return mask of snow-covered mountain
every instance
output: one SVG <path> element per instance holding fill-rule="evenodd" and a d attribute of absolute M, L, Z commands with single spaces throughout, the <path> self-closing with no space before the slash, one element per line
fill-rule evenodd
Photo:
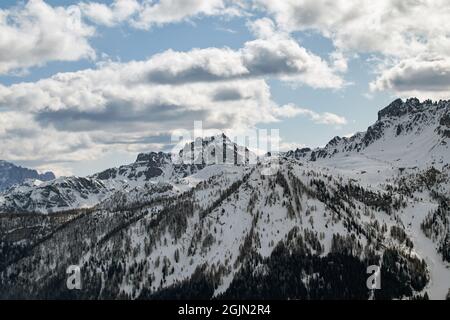
<path fill-rule="evenodd" d="M 55 175 L 51 172 L 47 172 L 43 174 L 40 174 L 35 170 L 24 168 L 2 160 L 0 160 L 0 191 L 4 190 L 16 184 L 20 184 L 24 182 L 28 179 L 35 179 L 43 181 L 47 181 L 55 179 Z"/>
<path fill-rule="evenodd" d="M 0 196 L 0 257 L 0 298 L 127 298 L 131 299 L 168 298 L 217 298 L 344 299 L 445 298 L 450 288 L 450 177 L 449 122 L 450 101 L 433 102 L 410 99 L 405 102 L 397 100 L 380 112 L 377 122 L 364 133 L 359 133 L 350 138 L 335 138 L 323 148 L 296 150 L 252 164 L 245 161 L 249 151 L 230 142 L 223 136 L 208 138 L 187 145 L 176 155 L 161 153 L 140 154 L 135 163 L 107 170 L 87 178 L 63 178 L 35 185 L 29 184 L 14 188 Z M 66 287 L 66 267 L 77 264 L 82 270 L 82 290 L 69 291 Z M 367 290 L 367 267 L 371 265 L 381 265 L 381 290 Z M 225 148 L 233 158 L 227 164 L 205 161 L 222 151 L 209 147 L 213 141 L 225 142 Z M 266 175 L 269 166 L 274 175 Z"/>
<path fill-rule="evenodd" d="M 250 153 L 248 149 L 237 145 L 224 135 L 219 135 L 214 137 L 200 138 L 191 143 L 187 143 L 177 154 L 158 152 L 143 153 L 138 155 L 134 163 L 106 170 L 88 177 L 63 177 L 47 182 L 29 180 L 21 184 L 15 185 L 0 195 L 0 213 L 47 213 L 92 207 L 112 196 L 117 197 L 121 192 L 126 196 L 131 191 L 138 193 L 156 183 L 166 183 L 175 185 L 177 190 L 186 190 L 192 183 L 192 179 L 188 178 L 211 164 L 218 164 L 233 165 L 244 164 Z"/>
<path fill-rule="evenodd" d="M 450 137 L 450 110 L 449 101 L 432 102 L 428 100 L 421 103 L 416 97 L 404 101 L 397 99 L 378 113 L 378 120 L 364 132 L 357 133 L 350 137 L 335 137 L 323 148 L 312 150 L 308 148 L 288 152 L 286 156 L 292 156 L 298 159 L 307 157 L 312 161 L 331 158 L 335 159 L 352 156 L 363 157 L 369 160 L 379 160 L 397 167 L 419 167 L 423 168 L 432 165 L 440 168 L 448 163 L 449 148 L 448 141 Z"/>

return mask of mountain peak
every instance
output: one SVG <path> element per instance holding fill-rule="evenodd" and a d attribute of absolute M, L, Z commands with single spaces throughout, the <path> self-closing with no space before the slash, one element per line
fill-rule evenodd
<path fill-rule="evenodd" d="M 392 102 L 387 106 L 378 112 L 378 120 L 380 120 L 384 117 L 389 116 L 399 116 L 405 113 L 406 112 L 403 107 L 405 105 L 402 99 L 398 98 Z"/>
<path fill-rule="evenodd" d="M 363 153 L 372 157 L 382 157 L 384 161 L 392 160 L 398 163 L 400 158 L 405 163 L 412 163 L 424 166 L 431 164 L 438 166 L 443 163 L 448 151 L 448 139 L 450 135 L 450 101 L 446 100 L 437 101 L 427 100 L 421 101 L 416 98 L 410 98 L 405 101 L 397 99 L 378 112 L 378 120 L 364 132 L 360 132 L 348 137 L 335 137 L 328 142 L 325 147 L 315 149 L 311 152 L 291 151 L 285 154 L 289 157 L 302 158 L 308 158 L 313 161 L 320 159 L 330 158 L 338 154 Z M 426 152 L 420 152 L 413 147 L 420 143 Z"/>
<path fill-rule="evenodd" d="M 404 101 L 400 98 L 393 101 L 387 106 L 378 112 L 378 121 L 382 120 L 383 118 L 394 117 L 400 117 L 404 115 L 409 113 L 422 112 L 429 108 L 447 108 L 450 101 L 444 100 L 440 100 L 439 102 L 435 102 L 429 99 L 425 100 L 421 102 L 418 98 L 412 97 Z"/>
<path fill-rule="evenodd" d="M 179 151 L 180 161 L 201 164 L 235 163 L 234 164 L 247 162 L 249 150 L 246 147 L 238 145 L 223 133 L 217 135 L 208 137 L 198 137 L 193 141 L 186 143 L 183 149 Z"/>
<path fill-rule="evenodd" d="M 13 185 L 22 183 L 28 179 L 35 179 L 43 181 L 53 180 L 57 177 L 51 172 L 46 172 L 42 174 L 33 169 L 24 168 L 11 163 L 4 160 L 0 160 L 0 191 L 8 188 Z"/>
<path fill-rule="evenodd" d="M 169 154 L 162 152 L 150 152 L 146 153 L 139 153 L 135 162 L 151 162 L 156 164 L 160 164 L 169 158 L 170 158 L 170 154 Z"/>

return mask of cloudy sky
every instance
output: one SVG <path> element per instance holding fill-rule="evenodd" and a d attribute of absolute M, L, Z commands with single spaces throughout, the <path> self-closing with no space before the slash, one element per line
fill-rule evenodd
<path fill-rule="evenodd" d="M 377 111 L 395 98 L 415 96 L 421 99 L 444 99 L 450 96 L 450 8 L 445 0 L 382 0 L 378 1 L 320 0 L 163 0 L 69 1 L 43 0 L 18 1 L 1 0 L 0 5 L 0 158 L 41 170 L 51 169 L 60 175 L 84 175 L 135 160 L 137 152 L 170 150 L 172 132 L 181 129 L 192 130 L 196 121 L 202 121 L 205 129 L 217 129 L 231 134 L 253 129 L 279 129 L 283 150 L 300 146 L 321 146 L 336 135 L 345 136 L 364 129 L 375 121 Z"/>

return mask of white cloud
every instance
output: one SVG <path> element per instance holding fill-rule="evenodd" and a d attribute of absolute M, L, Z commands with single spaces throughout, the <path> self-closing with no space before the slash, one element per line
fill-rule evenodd
<path fill-rule="evenodd" d="M 279 115 L 284 114 L 290 117 L 294 117 L 300 115 L 306 116 L 310 118 L 314 122 L 318 124 L 334 125 L 338 126 L 347 124 L 346 118 L 329 112 L 319 113 L 309 109 L 297 107 L 296 105 L 292 104 L 287 104 L 282 106 L 276 110 L 276 114 Z"/>
<path fill-rule="evenodd" d="M 346 72 L 348 68 L 348 64 L 347 59 L 342 52 L 336 51 L 335 51 L 331 53 L 330 56 L 332 63 L 332 69 L 336 71 L 337 72 Z"/>
<path fill-rule="evenodd" d="M 300 30 L 315 30 L 334 41 L 336 47 L 342 50 L 352 50 L 360 52 L 380 52 L 384 54 L 399 56 L 409 56 L 422 51 L 427 47 L 437 49 L 443 38 L 448 38 L 450 27 L 450 22 L 448 18 L 450 11 L 447 1 L 439 0 L 409 0 L 405 1 L 391 0 L 369 1 L 371 0 L 353 1 L 344 0 L 326 1 L 302 0 L 298 1 L 290 0 L 284 1 L 254 0 L 272 14 L 281 28 L 291 31 Z M 447 51 L 450 47 L 440 49 Z"/>
<path fill-rule="evenodd" d="M 336 75 L 328 63 L 299 45 L 293 38 L 277 35 L 273 37 L 264 39 L 258 39 L 247 42 L 241 51 L 245 67 L 248 69 L 251 74 L 264 76 L 269 75 L 278 76 L 281 80 L 289 82 L 295 85 L 305 84 L 314 88 L 340 88 L 344 86 L 344 81 L 340 76 Z"/>
<path fill-rule="evenodd" d="M 210 16 L 239 15 L 239 8 L 232 5 L 232 1 L 216 0 L 202 1 L 204 0 L 161 0 L 157 3 L 145 3 L 137 18 L 132 23 L 136 28 L 148 29 L 155 25 L 162 25 L 167 23 L 180 22 L 193 17 L 200 16 Z"/>
<path fill-rule="evenodd" d="M 94 29 L 86 25 L 82 21 L 79 9 L 75 6 L 63 7 L 51 7 L 41 0 L 31 0 L 24 5 L 19 5 L 10 9 L 0 10 L 0 74 L 8 73 L 18 69 L 24 69 L 29 67 L 42 65 L 49 61 L 73 61 L 85 58 L 95 58 L 95 52 L 88 43 L 88 38 L 94 35 Z"/>
<path fill-rule="evenodd" d="M 379 77 L 370 84 L 371 91 L 391 90 L 401 97 L 409 97 L 414 96 L 423 99 L 427 99 L 431 97 L 438 99 L 447 99 L 450 95 L 450 58 L 446 57 L 426 58 L 428 57 L 417 57 L 403 60 L 391 67 L 384 69 Z"/>
<path fill-rule="evenodd" d="M 196 49 L 186 52 L 166 51 L 153 57 L 143 65 L 143 71 L 136 73 L 134 78 L 140 81 L 146 81 L 158 84 L 176 84 L 200 82 L 227 81 L 225 80 L 275 77 L 295 85 L 306 85 L 316 88 L 340 88 L 344 85 L 344 81 L 340 76 L 336 75 L 332 67 L 328 63 L 299 45 L 296 41 L 289 37 L 278 34 L 270 38 L 247 41 L 240 50 L 234 50 L 227 48 L 216 48 Z"/>
<path fill-rule="evenodd" d="M 332 40 L 337 51 L 347 55 L 353 53 L 366 53 L 380 55 L 383 61 L 378 67 L 378 78 L 374 87 L 392 90 L 396 93 L 415 94 L 432 98 L 437 98 L 448 95 L 448 87 L 432 84 L 432 91 L 424 81 L 401 78 L 397 78 L 394 73 L 398 76 L 407 69 L 412 72 L 425 72 L 432 82 L 446 80 L 442 74 L 449 71 L 442 61 L 446 57 L 450 56 L 450 7 L 447 0 L 387 0 L 373 1 L 369 0 L 355 1 L 342 0 L 330 1 L 300 0 L 272 1 L 268 0 L 253 0 L 259 7 L 273 16 L 279 28 L 288 32 L 313 30 Z M 417 56 L 431 56 L 440 58 L 417 61 L 420 66 L 408 67 Z M 335 64 L 336 70 L 346 71 L 346 65 L 342 59 L 337 59 Z M 408 89 L 405 90 L 395 85 L 395 79 L 408 82 Z"/>
<path fill-rule="evenodd" d="M 266 39 L 274 37 L 277 33 L 275 24 L 274 24 L 273 20 L 270 19 L 266 17 L 264 18 L 258 19 L 254 21 L 248 22 L 247 25 L 249 29 L 257 38 Z"/>
<path fill-rule="evenodd" d="M 115 0 L 112 4 L 108 5 L 102 3 L 90 2 L 83 2 L 79 4 L 80 8 L 84 15 L 95 23 L 111 27 L 126 20 L 130 18 L 141 9 L 141 5 L 138 1 L 134 0 Z"/>
<path fill-rule="evenodd" d="M 242 14 L 241 9 L 242 5 L 238 1 L 218 0 L 170 0 L 148 1 L 124 0 L 116 0 L 110 5 L 94 2 L 84 2 L 80 4 L 81 9 L 87 18 L 98 24 L 109 26 L 113 26 L 126 21 L 131 26 L 139 29 L 143 29 L 147 30 L 155 26 L 160 26 L 165 24 L 181 22 L 204 16 L 237 16 Z"/>
<path fill-rule="evenodd" d="M 241 5 L 232 1 L 214 0 L 210 1 L 192 0 L 164 0 L 158 1 L 116 0 L 110 4 L 94 2 L 83 2 L 65 7 L 61 6 L 51 6 L 43 0 L 32 0 L 7 9 L 0 9 L 0 74 L 22 74 L 30 67 L 43 65 L 51 61 L 76 61 L 82 59 L 94 59 L 96 55 L 88 40 L 95 35 L 95 27 L 85 23 L 89 21 L 110 27 L 125 22 L 136 28 L 148 29 L 154 26 L 184 21 L 194 17 L 209 16 L 228 16 L 239 15 Z"/>
<path fill-rule="evenodd" d="M 101 146 L 94 144 L 88 134 L 84 133 L 62 132 L 50 127 L 42 127 L 35 121 L 32 114 L 16 111 L 9 111 L 7 112 L 0 112 L 0 153 L 3 158 L 13 160 L 41 161 L 62 162 L 69 162 L 89 159 L 93 159 L 101 150 Z"/>

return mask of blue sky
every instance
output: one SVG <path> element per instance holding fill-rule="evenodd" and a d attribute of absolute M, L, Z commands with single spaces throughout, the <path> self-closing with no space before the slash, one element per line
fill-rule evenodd
<path fill-rule="evenodd" d="M 397 97 L 406 97 L 414 93 L 421 98 L 428 97 L 430 91 L 438 94 L 429 98 L 440 98 L 447 94 L 448 84 L 444 83 L 443 90 L 429 89 L 426 85 L 422 88 L 420 82 L 407 80 L 398 69 L 419 55 L 405 55 L 403 48 L 385 49 L 377 43 L 378 38 L 360 40 L 362 44 L 346 43 L 349 34 L 331 34 L 339 22 L 325 20 L 318 15 L 313 22 L 285 18 L 287 8 L 260 0 L 257 9 L 240 4 L 236 1 L 214 1 L 210 8 L 189 11 L 174 18 L 164 10 L 154 11 L 144 27 L 136 25 L 144 20 L 142 12 L 156 3 L 141 1 L 125 0 L 139 6 L 128 16 L 106 23 L 96 10 L 89 7 L 92 3 L 84 2 L 84 7 L 77 1 L 35 1 L 30 2 L 2 1 L 0 7 L 8 17 L 0 26 L 9 32 L 15 27 L 21 35 L 33 37 L 33 30 L 42 28 L 41 34 L 59 26 L 60 14 L 48 20 L 54 25 L 45 25 L 46 19 L 34 25 L 34 10 L 68 10 L 72 6 L 78 13 L 77 19 L 84 26 L 68 37 L 67 52 L 58 49 L 58 42 L 51 42 L 66 35 L 52 35 L 45 48 L 36 53 L 36 45 L 27 49 L 18 48 L 18 54 L 0 60 L 0 117 L 17 121 L 15 127 L 0 130 L 1 150 L 0 158 L 43 170 L 52 169 L 61 174 L 87 175 L 106 168 L 133 161 L 139 151 L 158 149 L 170 144 L 168 132 L 177 127 L 191 130 L 193 126 L 192 117 L 180 118 L 176 127 L 168 123 L 165 135 L 163 122 L 158 123 L 158 130 L 149 128 L 138 131 L 145 123 L 126 123 L 126 129 L 112 129 L 103 121 L 91 127 L 68 129 L 53 122 L 61 116 L 84 117 L 89 100 L 62 102 L 63 97 L 53 106 L 54 99 L 42 102 L 32 95 L 24 98 L 30 91 L 39 90 L 41 99 L 49 86 L 39 84 L 46 79 L 51 79 L 56 75 L 91 69 L 101 72 L 110 70 L 109 63 L 118 64 L 126 71 L 131 61 L 151 61 L 156 54 L 162 54 L 164 58 L 167 51 L 192 53 L 194 49 L 230 48 L 227 57 L 237 53 L 254 41 L 264 41 L 264 47 L 277 40 L 291 46 L 303 57 L 303 48 L 307 54 L 306 62 L 320 60 L 320 66 L 325 68 L 325 77 L 333 78 L 333 84 L 315 78 L 315 66 L 304 76 L 302 66 L 286 75 L 277 72 L 264 74 L 258 71 L 254 79 L 248 80 L 248 85 L 257 86 L 257 81 L 263 81 L 268 88 L 269 106 L 259 109 L 252 104 L 254 115 L 266 112 L 277 114 L 277 121 L 256 120 L 239 120 L 239 125 L 260 128 L 275 128 L 280 130 L 282 145 L 286 148 L 304 145 L 314 147 L 323 145 L 336 135 L 341 136 L 364 130 L 375 121 L 377 112 Z M 334 70 L 331 56 L 338 52 L 348 67 L 343 70 Z M 250 27 L 260 20 L 266 26 L 271 26 L 270 35 L 257 33 Z M 35 129 L 42 133 L 26 135 L 21 128 L 28 121 L 36 122 Z M 284 105 L 294 105 L 297 111 L 288 116 L 279 115 Z M 416 48 L 423 56 L 430 53 L 441 55 L 431 46 Z M 291 10 L 305 12 L 312 9 L 300 5 L 309 1 L 298 1 Z M 159 136 L 157 143 L 148 142 L 142 143 L 145 134 Z M 425 66 L 416 72 L 425 72 L 431 59 L 424 59 L 413 64 Z M 114 3 L 110 1 L 95 1 L 108 10 L 113 10 Z M 114 143 L 122 131 L 121 139 L 130 139 L 130 146 Z M 352 25 L 342 25 L 342 30 L 354 31 L 355 40 L 360 38 L 359 31 L 351 29 Z M 220 64 L 221 59 L 208 56 L 209 68 L 215 63 Z M 325 112 L 337 116 L 337 120 L 324 121 Z M 115 108 L 126 110 L 130 107 L 114 100 Z M 418 28 L 417 37 L 422 37 L 432 31 Z M 41 134 L 49 138 L 47 143 L 35 143 Z M 362 22 L 374 10 L 360 12 Z M 225 14 L 219 13 L 233 7 L 239 13 Z M 390 45 L 389 33 L 382 34 L 386 46 Z M 234 80 L 223 79 L 223 86 L 230 86 Z M 153 126 L 151 116 L 152 109 L 148 109 L 149 127 Z M 207 111 L 221 110 L 220 102 Z M 201 92 L 214 84 L 203 83 L 205 89 L 194 87 Z M 59 81 L 58 85 L 70 88 L 69 83 Z M 317 6 L 313 11 L 334 9 Z M 23 39 L 15 39 L 11 51 Z M 6 52 L 9 48 L 0 44 L 0 50 Z M 221 122 L 220 128 L 234 127 Z M 102 90 L 100 85 L 89 97 Z M 221 91 L 221 79 L 215 87 Z M 5 143 L 6 139 L 14 142 L 15 146 Z M 178 1 L 172 1 L 174 12 Z M 102 92 L 102 99 L 111 95 Z M 140 108 L 133 99 L 133 108 Z M 400 79 L 393 78 L 398 70 Z M 415 43 L 405 43 L 413 49 Z M 396 19 L 405 20 L 401 13 Z M 83 113 L 72 113 L 74 108 Z M 173 92 L 181 88 L 174 85 Z M 35 151 L 38 145 L 44 150 Z M 240 107 L 232 105 L 239 113 Z M 153 90 L 144 86 L 141 90 Z M 111 138 L 105 143 L 105 135 Z M 72 53 L 79 49 L 79 55 Z M 191 90 L 188 82 L 186 90 Z"/>

